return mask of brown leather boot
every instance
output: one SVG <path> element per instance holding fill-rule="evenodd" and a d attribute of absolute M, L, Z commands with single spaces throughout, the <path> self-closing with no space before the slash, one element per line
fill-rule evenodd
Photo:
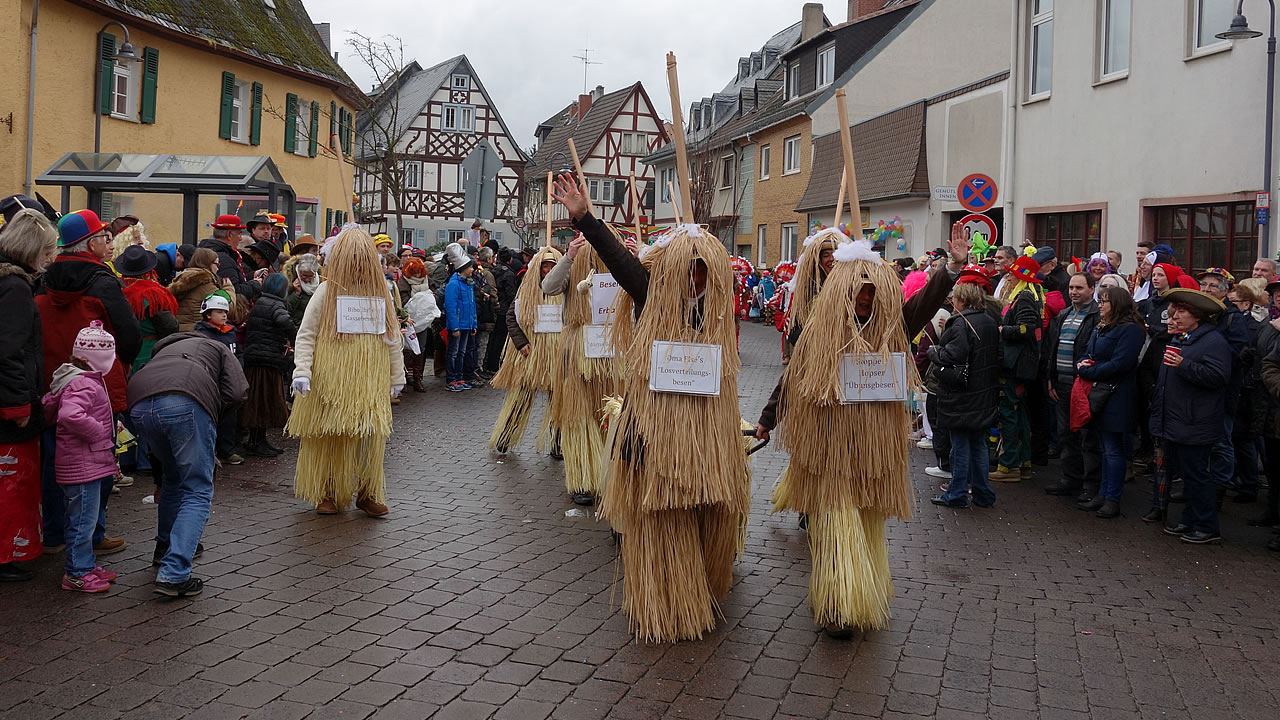
<path fill-rule="evenodd" d="M 339 513 L 339 509 L 333 499 L 325 498 L 316 508 L 316 512 L 321 515 L 333 515 Z"/>
<path fill-rule="evenodd" d="M 371 517 L 379 517 L 387 515 L 390 509 L 385 504 L 378 502 L 371 497 L 366 496 L 358 499 L 356 503 L 357 507 Z"/>

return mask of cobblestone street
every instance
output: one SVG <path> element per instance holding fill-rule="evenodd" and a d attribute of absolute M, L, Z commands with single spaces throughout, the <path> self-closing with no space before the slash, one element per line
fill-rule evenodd
<path fill-rule="evenodd" d="M 1280 711 L 1280 562 L 1262 548 L 1269 533 L 1243 524 L 1260 506 L 1225 505 L 1222 546 L 1190 547 L 1139 521 L 1146 497 L 1145 480 L 1126 488 L 1125 516 L 1107 523 L 1041 491 L 1054 469 L 1041 470 L 1032 482 L 998 486 L 995 510 L 948 510 L 927 503 L 937 486 L 921 472 L 932 454 L 912 449 L 919 515 L 888 527 L 896 591 L 891 628 L 835 642 L 814 627 L 807 603 L 809 551 L 794 514 L 768 515 L 768 494 L 786 456 L 769 448 L 754 456 L 754 504 L 747 547 L 717 630 L 699 642 L 649 647 L 631 641 L 621 612 L 620 566 L 607 526 L 588 517 L 569 517 L 559 463 L 534 452 L 532 434 L 506 458 L 489 457 L 483 449 L 503 394 L 494 389 L 448 394 L 435 379 L 426 394 L 406 393 L 387 452 L 390 516 L 373 520 L 358 512 L 320 518 L 292 496 L 293 453 L 221 471 L 197 575 L 208 580 L 203 596 L 168 602 L 151 593 L 154 506 L 141 502 L 153 490 L 146 476 L 112 500 L 108 528 L 129 540 L 127 551 L 103 559 L 121 577 L 111 593 L 92 597 L 58 590 L 62 555 L 41 559 L 35 582 L 0 585 L 0 717 L 27 720 L 61 717 L 159 719 L 569 718 L 990 718 L 1200 720 L 1276 717 Z M 779 375 L 777 331 L 750 324 L 742 329 L 741 407 L 752 422 Z"/>

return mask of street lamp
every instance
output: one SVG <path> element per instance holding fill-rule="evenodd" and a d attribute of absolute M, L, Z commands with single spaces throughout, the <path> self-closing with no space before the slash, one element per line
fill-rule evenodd
<path fill-rule="evenodd" d="M 97 32 L 97 46 L 99 52 L 95 52 L 95 69 L 94 100 L 91 106 L 95 116 L 95 130 L 94 153 L 100 153 L 101 121 L 101 99 L 100 95 L 103 81 L 103 70 L 104 60 L 108 60 L 128 62 L 137 62 L 142 59 L 131 42 L 128 28 L 116 21 L 109 21 Z M 114 55 L 105 58 L 100 56 L 100 51 L 104 34 L 111 25 L 117 25 L 124 33 L 124 41 Z M 109 97 L 115 95 L 113 90 Z"/>
<path fill-rule="evenodd" d="M 1270 22 L 1267 51 L 1267 80 L 1264 157 L 1264 182 L 1263 191 L 1269 199 L 1272 187 L 1272 157 L 1273 135 L 1275 63 L 1276 49 L 1276 8 L 1274 0 L 1268 0 L 1270 7 Z M 1227 30 L 1214 36 L 1226 40 L 1242 40 L 1261 37 L 1264 33 L 1250 28 L 1247 19 L 1242 15 L 1244 0 L 1239 0 L 1236 14 Z M 1267 256 L 1271 256 L 1270 229 L 1271 224 L 1269 216 L 1262 230 L 1262 253 Z"/>

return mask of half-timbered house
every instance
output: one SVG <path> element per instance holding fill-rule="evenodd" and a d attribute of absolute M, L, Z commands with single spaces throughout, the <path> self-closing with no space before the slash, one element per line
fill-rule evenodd
<path fill-rule="evenodd" d="M 461 55 L 424 70 L 415 60 L 397 76 L 372 91 L 373 107 L 357 116 L 355 191 L 359 221 L 374 231 L 386 232 L 404 243 L 424 248 L 464 238 L 474 219 L 481 219 L 499 243 L 513 241 L 512 225 L 522 214 L 524 168 L 528 158 L 514 138 L 466 55 Z"/>
<path fill-rule="evenodd" d="M 637 83 L 610 93 L 599 87 L 592 93 L 584 94 L 555 116 L 540 124 L 537 130 L 538 148 L 525 170 L 531 239 L 545 239 L 545 184 L 547 171 L 560 172 L 573 167 L 568 145 L 571 138 L 579 155 L 596 215 L 605 221 L 630 227 L 635 225 L 637 218 L 646 223 L 653 217 L 654 170 L 640 160 L 670 140 L 667 132 L 642 84 Z M 553 233 L 569 225 L 564 208 L 556 204 L 553 210 Z M 634 198 L 629 183 L 632 172 L 635 176 L 639 204 Z"/>

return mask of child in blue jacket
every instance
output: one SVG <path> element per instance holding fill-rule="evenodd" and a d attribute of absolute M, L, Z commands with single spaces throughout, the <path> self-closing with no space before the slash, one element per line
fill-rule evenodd
<path fill-rule="evenodd" d="M 475 271 L 475 262 L 463 254 L 454 260 L 454 272 L 446 287 L 444 301 L 444 312 L 447 330 L 449 334 L 446 361 L 447 388 L 454 392 L 471 389 L 470 385 L 462 381 L 468 344 L 473 342 L 477 326 L 477 311 L 472 276 Z"/>

